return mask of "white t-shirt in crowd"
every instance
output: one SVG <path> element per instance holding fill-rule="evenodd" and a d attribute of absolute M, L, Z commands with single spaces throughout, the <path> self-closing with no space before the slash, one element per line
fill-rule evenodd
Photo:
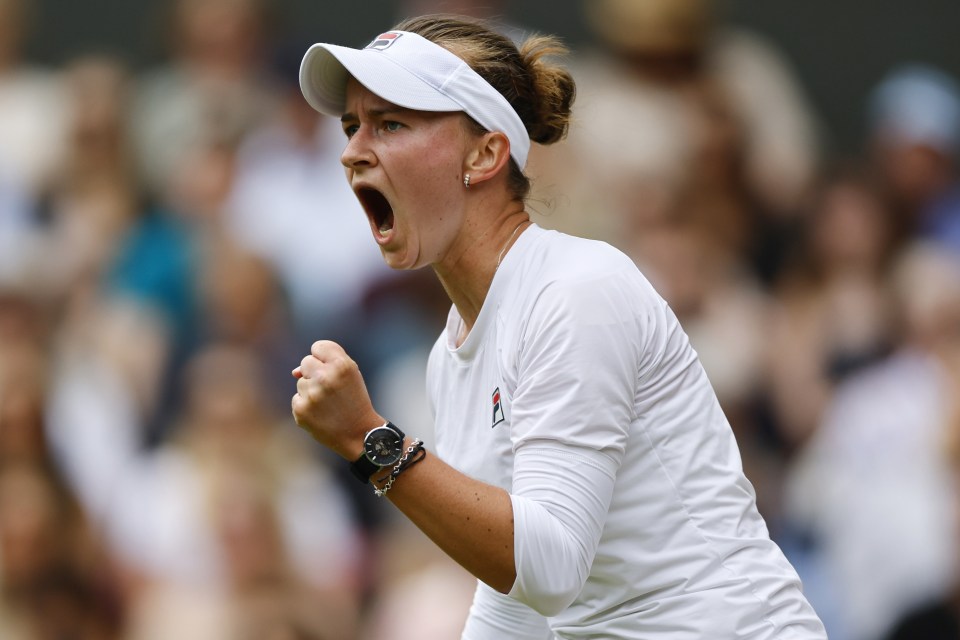
<path fill-rule="evenodd" d="M 735 439 L 703 370 L 675 316 L 627 256 L 607 245 L 532 226 L 524 230 L 496 273 L 476 323 L 461 346 L 455 346 L 463 322 L 454 307 L 429 359 L 427 385 L 436 420 L 436 454 L 461 472 L 509 491 L 514 509 L 517 579 L 509 596 L 479 584 L 463 637 L 469 640 L 500 640 L 504 638 L 751 638 L 826 639 L 822 624 L 804 597 L 796 573 L 771 538 L 756 508 L 754 489 L 744 475 Z"/>
<path fill-rule="evenodd" d="M 237 173 L 225 217 L 227 230 L 240 244 L 266 259 L 276 271 L 290 297 L 291 309 L 298 329 L 312 335 L 317 335 L 317 328 L 336 324 L 355 310 L 365 292 L 377 281 L 396 276 L 385 264 L 377 245 L 371 241 L 371 231 L 365 214 L 344 175 L 339 156 L 345 139 L 338 120 L 318 116 L 318 128 L 311 142 L 300 140 L 290 126 L 278 123 L 261 128 L 246 140 L 239 155 Z M 323 242 L 327 238 L 336 238 L 336 242 Z"/>

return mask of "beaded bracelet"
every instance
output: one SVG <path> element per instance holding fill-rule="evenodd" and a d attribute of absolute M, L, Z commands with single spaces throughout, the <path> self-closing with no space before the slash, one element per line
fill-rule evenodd
<path fill-rule="evenodd" d="M 375 495 L 382 498 L 391 488 L 396 479 L 401 473 L 422 460 L 426 456 L 426 452 L 423 441 L 419 439 L 415 439 L 407 449 L 401 459 L 397 462 L 388 475 L 377 480 L 378 483 L 386 481 L 383 487 L 374 489 Z"/>

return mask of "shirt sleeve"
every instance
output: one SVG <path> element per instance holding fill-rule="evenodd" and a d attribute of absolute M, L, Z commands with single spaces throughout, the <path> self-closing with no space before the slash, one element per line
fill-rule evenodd
<path fill-rule="evenodd" d="M 515 640 L 549 640 L 554 637 L 544 617 L 517 600 L 499 593 L 479 580 L 474 598 L 461 640 L 501 640 L 506 637 Z"/>
<path fill-rule="evenodd" d="M 528 447 L 518 452 L 513 495 L 515 558 L 517 577 L 509 595 L 546 616 L 556 615 L 570 605 L 580 592 L 589 574 L 603 529 L 606 513 L 612 496 L 617 466 L 615 460 L 599 452 L 588 450 L 573 451 L 568 448 L 550 447 Z"/>
<path fill-rule="evenodd" d="M 590 573 L 612 496 L 630 425 L 636 418 L 635 404 L 642 349 L 649 323 L 651 299 L 627 270 L 546 287 L 535 304 L 523 336 L 517 356 L 517 382 L 511 409 L 511 431 L 515 454 L 512 494 L 515 555 L 517 577 L 510 595 L 547 617 L 558 614 L 575 600 Z"/>
<path fill-rule="evenodd" d="M 642 345 L 647 336 L 651 306 L 639 282 L 626 273 L 615 271 L 610 274 L 549 285 L 542 291 L 533 307 L 518 344 L 516 362 L 516 385 L 511 404 L 511 435 L 515 452 L 530 443 L 544 441 L 604 451 L 620 459 L 626 444 L 628 427 L 636 415 L 635 406 Z"/>

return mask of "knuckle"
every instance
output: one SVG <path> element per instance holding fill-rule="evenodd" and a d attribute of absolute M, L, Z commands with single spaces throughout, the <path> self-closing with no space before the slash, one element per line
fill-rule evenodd
<path fill-rule="evenodd" d="M 294 418 L 297 424 L 301 424 L 304 409 L 303 404 L 303 398 L 298 394 L 294 394 L 291 400 L 291 410 Z"/>
<path fill-rule="evenodd" d="M 330 347 L 333 343 L 327 340 L 318 340 L 313 343 L 311 347 L 311 352 L 314 356 L 319 357 L 323 354 L 329 351 Z"/>
<path fill-rule="evenodd" d="M 322 398 L 323 394 L 323 390 L 321 386 L 308 380 L 302 379 L 303 384 L 298 384 L 297 391 L 298 389 L 299 402 L 301 411 L 307 411 L 310 405 L 318 404 Z"/>
<path fill-rule="evenodd" d="M 336 342 L 329 340 L 319 340 L 314 342 L 311 348 L 311 353 L 315 356 L 324 360 L 336 357 L 345 353 L 344 352 L 343 348 Z"/>
<path fill-rule="evenodd" d="M 315 405 L 320 403 L 324 395 L 322 387 L 318 385 L 312 385 L 307 388 L 306 393 L 306 399 L 311 405 Z"/>
<path fill-rule="evenodd" d="M 338 366 L 341 373 L 351 373 L 357 369 L 357 365 L 355 361 L 345 354 L 344 354 L 336 360 Z"/>

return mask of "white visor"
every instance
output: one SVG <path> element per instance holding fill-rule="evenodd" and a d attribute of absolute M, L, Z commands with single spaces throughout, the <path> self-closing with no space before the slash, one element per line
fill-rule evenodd
<path fill-rule="evenodd" d="M 414 110 L 444 112 L 463 111 L 487 130 L 503 132 L 510 142 L 510 154 L 522 170 L 525 166 L 530 146 L 530 139 L 520 118 L 504 96 L 487 82 L 459 57 L 446 49 L 412 32 L 392 31 L 380 35 L 363 50 L 323 43 L 312 45 L 302 60 L 299 78 L 303 95 L 312 107 L 323 114 L 338 117 L 344 114 L 347 81 L 351 76 L 376 95 L 398 106 Z"/>

